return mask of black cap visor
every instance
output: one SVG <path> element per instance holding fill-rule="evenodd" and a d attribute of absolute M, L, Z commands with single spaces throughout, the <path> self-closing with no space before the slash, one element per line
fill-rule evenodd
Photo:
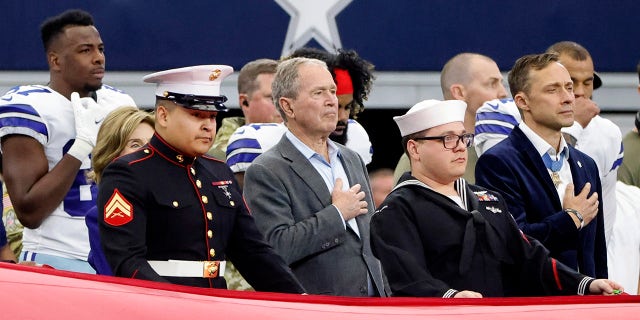
<path fill-rule="evenodd" d="M 186 108 L 203 111 L 220 111 L 225 112 L 229 110 L 223 103 L 227 101 L 227 97 L 223 95 L 219 96 L 201 96 L 186 94 L 182 94 L 170 92 L 165 92 L 164 96 L 161 96 L 160 98 L 172 101 Z"/>

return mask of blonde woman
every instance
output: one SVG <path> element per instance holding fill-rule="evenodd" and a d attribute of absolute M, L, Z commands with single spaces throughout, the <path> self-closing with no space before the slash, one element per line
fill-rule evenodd
<path fill-rule="evenodd" d="M 154 134 L 154 117 L 148 112 L 132 107 L 121 107 L 111 112 L 105 119 L 98 133 L 97 138 L 96 145 L 92 153 L 92 163 L 93 171 L 90 176 L 96 183 L 100 182 L 101 174 L 110 162 L 116 158 L 133 152 L 145 145 Z M 112 271 L 103 254 L 100 239 L 100 235 L 98 229 L 97 217 L 98 211 L 96 205 L 86 214 L 86 223 L 89 230 L 89 235 L 91 250 L 88 257 L 88 261 L 98 274 L 112 275 Z"/>

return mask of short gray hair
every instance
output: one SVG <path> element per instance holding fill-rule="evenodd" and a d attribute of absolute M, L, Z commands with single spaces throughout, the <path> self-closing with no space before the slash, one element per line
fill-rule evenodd
<path fill-rule="evenodd" d="M 279 102 L 280 97 L 292 98 L 293 99 L 297 98 L 300 84 L 299 81 L 299 67 L 304 64 L 313 64 L 322 66 L 328 70 L 326 63 L 321 60 L 301 57 L 293 58 L 282 61 L 278 65 L 272 86 L 272 96 L 274 104 L 285 122 L 287 122 L 285 114 Z"/>

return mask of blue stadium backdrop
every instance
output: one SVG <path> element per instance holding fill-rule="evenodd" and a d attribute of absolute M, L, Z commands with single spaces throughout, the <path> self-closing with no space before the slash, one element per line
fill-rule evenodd
<path fill-rule="evenodd" d="M 109 70 L 156 70 L 183 65 L 201 64 L 220 61 L 238 68 L 248 61 L 260 57 L 279 57 L 283 51 L 292 16 L 300 22 L 300 29 L 307 27 L 321 36 L 313 37 L 312 43 L 323 37 L 329 43 L 341 43 L 343 47 L 354 49 L 375 64 L 378 70 L 413 71 L 438 71 L 447 59 L 457 52 L 469 50 L 484 53 L 494 58 L 502 69 L 510 67 L 516 58 L 527 53 L 540 52 L 553 42 L 570 39 L 585 45 L 598 63 L 598 70 L 608 72 L 631 72 L 636 64 L 640 51 L 640 29 L 635 14 L 640 14 L 640 1 L 628 0 L 605 1 L 595 0 L 566 0 L 515 1 L 493 0 L 474 1 L 440 0 L 326 0 L 318 1 L 296 0 L 162 1 L 118 0 L 86 1 L 4 0 L 2 7 L 3 17 L 0 22 L 3 47 L 0 51 L 0 70 L 46 70 L 38 28 L 43 19 L 69 8 L 82 8 L 93 14 L 107 47 Z M 297 30 L 303 40 L 309 30 Z"/>
<path fill-rule="evenodd" d="M 82 8 L 92 13 L 106 45 L 108 71 L 154 71 L 190 65 L 220 63 L 231 65 L 237 70 L 248 61 L 264 57 L 277 58 L 297 47 L 308 45 L 329 49 L 340 47 L 356 50 L 380 71 L 439 71 L 446 60 L 455 54 L 464 51 L 474 51 L 494 57 L 502 70 L 508 70 L 519 56 L 543 51 L 549 44 L 562 40 L 571 40 L 581 43 L 590 50 L 599 72 L 633 72 L 640 56 L 640 29 L 635 14 L 640 13 L 640 0 L 601 1 L 597 0 L 484 1 L 432 0 L 281 0 L 177 1 L 173 0 L 145 1 L 140 0 L 64 1 L 29 0 L 15 1 L 3 0 L 2 5 L 0 71 L 21 70 L 47 71 L 38 27 L 45 18 L 71 8 Z M 370 167 L 393 167 L 400 152 L 398 133 L 390 117 L 404 112 L 395 110 L 367 110 L 359 120 L 368 128 L 374 147 L 374 161 Z"/>

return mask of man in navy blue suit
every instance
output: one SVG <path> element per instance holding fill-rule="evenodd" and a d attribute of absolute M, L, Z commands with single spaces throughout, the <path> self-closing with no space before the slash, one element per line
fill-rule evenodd
<path fill-rule="evenodd" d="M 602 205 L 597 196 L 602 192 L 596 164 L 591 158 L 566 143 L 561 133 L 561 128 L 571 126 L 574 121 L 573 111 L 575 100 L 572 80 L 566 68 L 559 63 L 557 54 L 547 54 L 525 56 L 517 60 L 508 77 L 511 93 L 523 116 L 523 120 L 506 139 L 482 155 L 476 166 L 477 184 L 499 192 L 505 197 L 511 213 L 524 233 L 536 238 L 550 250 L 551 256 L 586 275 L 599 278 L 607 278 L 607 260 Z"/>

